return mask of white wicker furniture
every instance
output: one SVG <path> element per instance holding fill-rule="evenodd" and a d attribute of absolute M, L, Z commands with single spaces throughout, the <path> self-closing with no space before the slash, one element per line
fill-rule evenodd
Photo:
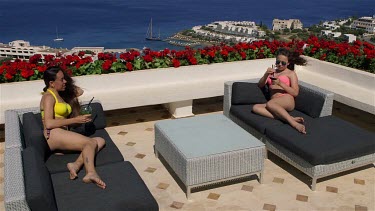
<path fill-rule="evenodd" d="M 171 167 L 186 187 L 186 194 L 188 199 L 192 188 L 200 186 L 243 177 L 259 173 L 259 181 L 261 184 L 264 164 L 265 150 L 264 144 L 224 116 L 219 114 L 215 114 L 174 120 L 166 120 L 160 121 L 155 124 L 155 153 L 157 157 L 159 152 Z"/>

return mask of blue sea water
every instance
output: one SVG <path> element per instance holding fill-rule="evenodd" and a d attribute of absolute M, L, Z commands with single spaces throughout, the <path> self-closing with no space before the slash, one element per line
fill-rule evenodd
<path fill-rule="evenodd" d="M 166 42 L 145 41 L 145 38 L 150 19 L 153 18 L 154 33 L 160 29 L 161 36 L 165 38 L 181 30 L 190 28 L 196 25 L 202 25 L 221 20 L 243 20 L 254 21 L 259 24 L 261 22 L 271 28 L 273 18 L 283 19 L 296 18 L 301 20 L 306 27 L 321 21 L 330 20 L 352 16 L 372 16 L 375 12 L 375 0 L 286 0 L 282 1 L 276 0 L 217 0 L 213 1 L 203 0 L 163 0 L 159 1 L 151 0 L 15 0 L 0 0 L 0 42 L 5 43 L 18 39 L 30 41 L 32 45 L 44 45 L 55 47 L 71 48 L 77 46 L 99 46 L 107 48 L 138 48 L 149 47 L 153 49 L 174 48 Z M 56 36 L 56 27 L 58 27 L 59 36 L 64 38 L 65 42 L 54 42 L 53 40 Z"/>

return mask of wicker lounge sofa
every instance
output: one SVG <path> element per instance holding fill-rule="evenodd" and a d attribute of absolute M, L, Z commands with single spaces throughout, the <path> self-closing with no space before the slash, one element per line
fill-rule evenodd
<path fill-rule="evenodd" d="M 375 162 L 375 134 L 365 130 L 331 115 L 333 102 L 333 94 L 317 87 L 300 81 L 300 92 L 296 99 L 296 105 L 295 110 L 291 112 L 291 116 L 302 116 L 305 120 L 307 134 L 303 135 L 284 122 L 260 116 L 251 112 L 253 105 L 259 103 L 266 103 L 268 98 L 267 86 L 262 90 L 257 86 L 258 78 L 246 81 L 228 82 L 225 83 L 224 98 L 224 114 L 233 121 L 252 134 L 265 142 L 267 150 L 273 153 L 306 174 L 312 178 L 311 190 L 315 190 L 317 179 L 352 169 L 370 164 Z"/>
<path fill-rule="evenodd" d="M 84 175 L 84 169 L 78 174 L 79 178 L 75 180 L 69 180 L 66 164 L 75 160 L 78 156 L 79 152 L 64 153 L 64 155 L 58 155 L 51 153 L 42 133 L 42 123 L 39 108 L 35 108 L 15 110 L 6 110 L 5 115 L 5 183 L 4 189 L 5 195 L 5 210 L 158 210 L 158 204 L 131 163 L 124 160 L 122 155 L 105 130 L 106 122 L 103 109 L 99 101 L 92 103 L 94 121 L 76 130 L 88 136 L 99 136 L 105 138 L 106 146 L 96 155 L 95 162 L 97 171 L 108 186 L 103 191 L 94 185 L 84 184 L 81 180 Z"/>

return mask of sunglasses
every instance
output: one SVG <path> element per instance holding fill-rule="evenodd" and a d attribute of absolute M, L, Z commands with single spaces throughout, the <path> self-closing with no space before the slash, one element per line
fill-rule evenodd
<path fill-rule="evenodd" d="M 280 65 L 280 62 L 282 66 L 288 65 L 287 64 L 287 62 L 283 61 L 276 60 L 276 65 Z"/>

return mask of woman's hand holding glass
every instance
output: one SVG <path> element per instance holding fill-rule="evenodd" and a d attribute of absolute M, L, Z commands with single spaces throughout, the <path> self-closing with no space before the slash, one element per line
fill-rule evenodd
<path fill-rule="evenodd" d="M 76 117 L 79 124 L 80 123 L 86 123 L 91 121 L 92 110 L 91 106 L 87 105 L 82 105 L 80 110 L 80 114 L 82 115 Z"/>

